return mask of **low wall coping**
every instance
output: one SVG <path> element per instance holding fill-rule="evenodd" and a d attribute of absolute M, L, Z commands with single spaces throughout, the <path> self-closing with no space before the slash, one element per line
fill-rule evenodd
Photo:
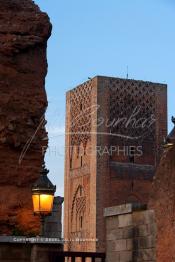
<path fill-rule="evenodd" d="M 109 207 L 104 209 L 104 217 L 107 217 L 119 215 L 132 213 L 134 211 L 138 211 L 145 210 L 147 209 L 147 205 L 146 204 L 136 203 L 129 203 L 125 204 L 116 206 Z"/>
<path fill-rule="evenodd" d="M 0 244 L 6 243 L 17 244 L 28 244 L 26 243 L 33 244 L 46 244 L 59 245 L 57 244 L 63 245 L 64 243 L 64 241 L 62 239 L 58 238 L 39 237 L 33 237 L 17 236 L 0 236 Z"/>

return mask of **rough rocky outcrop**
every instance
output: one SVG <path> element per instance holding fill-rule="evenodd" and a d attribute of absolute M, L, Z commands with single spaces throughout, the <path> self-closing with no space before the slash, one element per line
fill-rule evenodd
<path fill-rule="evenodd" d="M 31 233 L 38 230 L 38 220 L 33 217 L 31 195 L 31 184 L 38 178 L 44 156 L 43 151 L 43 147 L 47 147 L 47 134 L 45 128 L 45 120 L 44 116 L 47 106 L 47 100 L 45 88 L 45 78 L 47 71 L 46 49 L 47 45 L 47 40 L 51 33 L 51 25 L 47 14 L 41 12 L 38 6 L 31 0 L 0 0 L 0 234 L 11 234 L 18 231 L 26 233 Z"/>
<path fill-rule="evenodd" d="M 156 219 L 157 227 L 157 242 L 156 246 L 157 252 L 157 259 L 156 261 L 160 262 L 175 261 L 175 244 L 174 240 L 175 232 L 175 146 L 172 148 L 166 149 L 162 158 L 154 180 L 150 201 L 150 208 L 155 210 Z"/>

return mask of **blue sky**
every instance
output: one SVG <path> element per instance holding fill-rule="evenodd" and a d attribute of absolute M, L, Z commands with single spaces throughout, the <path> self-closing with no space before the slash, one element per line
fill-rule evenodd
<path fill-rule="evenodd" d="M 127 65 L 129 69 L 129 78 L 166 83 L 168 84 L 168 101 L 169 123 L 169 130 L 171 129 L 170 116 L 174 114 L 173 110 L 175 91 L 175 75 L 174 71 L 175 65 L 175 0 L 92 0 L 84 1 L 76 0 L 72 1 L 64 0 L 35 0 L 42 10 L 47 12 L 50 17 L 53 27 L 52 35 L 48 43 L 48 60 L 49 68 L 46 83 L 49 105 L 47 112 L 48 127 L 50 143 L 46 158 L 47 166 L 50 170 L 50 178 L 57 186 L 57 194 L 63 195 L 64 179 L 64 130 L 65 108 L 65 92 L 80 83 L 86 81 L 88 77 L 92 77 L 96 75 L 103 75 L 121 77 L 126 77 Z"/>

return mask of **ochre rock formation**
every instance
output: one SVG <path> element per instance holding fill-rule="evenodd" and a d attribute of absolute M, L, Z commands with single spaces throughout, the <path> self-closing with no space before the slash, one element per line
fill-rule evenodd
<path fill-rule="evenodd" d="M 157 242 L 156 246 L 157 252 L 157 260 L 155 261 L 162 262 L 166 262 L 175 261 L 175 243 L 174 239 L 175 235 L 175 146 L 170 149 L 166 149 L 163 155 L 155 177 L 151 194 L 150 205 L 149 207 L 155 210 L 156 219 L 157 227 Z"/>
<path fill-rule="evenodd" d="M 47 100 L 45 88 L 45 78 L 47 71 L 47 64 L 46 55 L 47 41 L 51 33 L 51 25 L 47 14 L 40 11 L 39 7 L 30 0 L 0 0 L 0 234 L 19 234 L 17 233 L 31 234 L 38 231 L 39 224 L 38 219 L 33 216 L 31 196 L 31 184 L 38 178 L 44 156 L 43 152 L 48 143 L 45 127 L 45 119 L 44 115 L 47 107 Z"/>

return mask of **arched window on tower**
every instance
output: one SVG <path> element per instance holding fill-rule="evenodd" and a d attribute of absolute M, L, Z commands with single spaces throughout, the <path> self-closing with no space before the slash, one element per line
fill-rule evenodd
<path fill-rule="evenodd" d="M 72 201 L 71 219 L 71 229 L 72 233 L 77 234 L 82 232 L 85 228 L 85 221 L 86 203 L 86 198 L 84 190 L 82 186 L 80 185 L 79 185 L 74 195 L 73 202 Z"/>

